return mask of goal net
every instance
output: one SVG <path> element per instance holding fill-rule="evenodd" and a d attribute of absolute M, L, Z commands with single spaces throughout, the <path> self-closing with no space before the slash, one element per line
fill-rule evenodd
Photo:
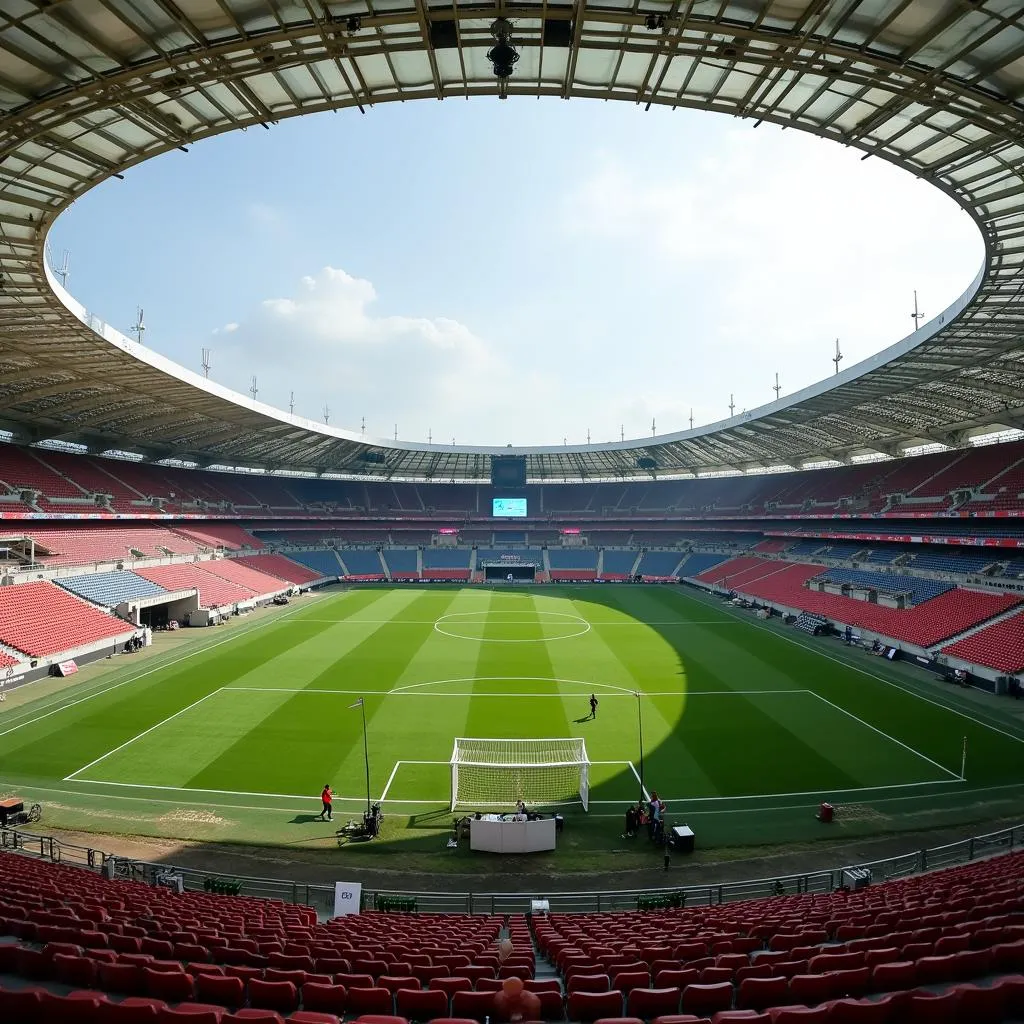
<path fill-rule="evenodd" d="M 589 802 L 589 761 L 584 740 L 580 738 L 513 739 L 456 738 L 451 759 L 451 810 L 459 806 L 512 808 L 519 799 L 531 806 L 580 801 L 586 812 Z"/>

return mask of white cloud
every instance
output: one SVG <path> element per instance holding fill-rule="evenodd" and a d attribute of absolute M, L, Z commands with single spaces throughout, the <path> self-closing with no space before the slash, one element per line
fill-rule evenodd
<path fill-rule="evenodd" d="M 795 132 L 719 119 L 697 133 L 659 129 L 650 145 L 600 142 L 571 155 L 581 173 L 553 178 L 568 184 L 535 192 L 510 190 L 502 213 L 510 236 L 498 260 L 475 240 L 422 231 L 396 208 L 393 219 L 321 246 L 319 259 L 347 266 L 372 265 L 382 287 L 333 266 L 293 281 L 262 302 L 224 310 L 214 360 L 216 378 L 244 392 L 256 373 L 262 400 L 287 409 L 294 390 L 296 411 L 317 420 L 328 404 L 331 424 L 357 430 L 364 416 L 371 435 L 410 440 L 492 444 L 584 443 L 589 429 L 594 442 L 649 435 L 653 419 L 659 432 L 686 429 L 692 408 L 696 426 L 728 417 L 731 395 L 737 412 L 768 402 L 777 371 L 785 395 L 830 375 L 833 339 L 840 337 L 845 368 L 909 333 L 914 288 L 926 315 L 935 315 L 967 286 L 982 258 L 981 242 L 969 219 L 938 191 L 881 161 Z M 276 252 L 299 252 L 293 221 L 271 206 L 249 206 L 249 221 L 277 237 Z M 469 165 L 466 187 L 486 205 Z"/>
<path fill-rule="evenodd" d="M 682 154 L 653 165 L 626 152 L 595 154 L 593 171 L 563 202 L 562 229 L 595 252 L 617 250 L 622 267 L 639 266 L 662 298 L 673 303 L 678 330 L 690 332 L 688 349 L 679 371 L 681 386 L 693 399 L 697 424 L 727 417 L 729 394 L 735 395 L 736 412 L 773 400 L 774 373 L 779 372 L 784 396 L 829 374 L 834 339 L 840 337 L 844 369 L 911 332 L 914 288 L 927 317 L 936 315 L 968 286 L 982 259 L 981 237 L 967 216 L 944 194 L 881 160 L 861 161 L 859 153 L 794 132 L 742 126 L 720 136 L 710 156 Z M 689 413 L 668 395 L 659 395 L 657 379 L 638 402 L 672 430 L 686 427 Z M 651 339 L 653 353 L 672 351 Z"/>
<path fill-rule="evenodd" d="M 463 324 L 443 317 L 382 315 L 375 311 L 376 293 L 372 283 L 328 266 L 317 275 L 304 277 L 292 295 L 267 299 L 237 324 L 229 345 L 217 354 L 224 382 L 244 391 L 251 375 L 257 374 L 261 400 L 286 408 L 294 390 L 297 412 L 320 420 L 324 403 L 331 409 L 330 423 L 356 429 L 365 416 L 368 433 L 390 437 L 397 422 L 400 439 L 426 440 L 428 430 L 435 430 L 435 440 L 449 440 L 452 430 L 468 443 L 489 407 L 508 413 L 508 403 L 490 396 L 490 387 L 511 372 L 490 346 Z"/>

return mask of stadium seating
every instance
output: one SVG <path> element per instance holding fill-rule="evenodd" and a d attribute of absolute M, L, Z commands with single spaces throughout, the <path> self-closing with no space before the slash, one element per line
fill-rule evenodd
<path fill-rule="evenodd" d="M 1024 1008 L 1024 946 L 1020 907 L 1024 854 L 1016 853 L 846 892 L 798 894 L 660 912 L 564 913 L 534 918 L 531 926 L 523 916 L 360 913 L 320 924 L 312 909 L 272 900 L 173 891 L 136 882 L 108 881 L 91 872 L 0 851 L 0 949 L 0 974 L 19 981 L 0 985 L 0 1020 L 31 1024 L 52 1020 L 257 1020 L 260 1007 L 319 1024 L 327 1015 L 385 1015 L 388 1024 L 445 1020 L 449 1012 L 478 1023 L 495 1016 L 493 998 L 505 978 L 516 974 L 539 998 L 544 1020 L 605 1021 L 630 1012 L 633 1020 L 680 1022 L 677 1012 L 720 1015 L 713 1020 L 779 1021 L 942 1020 L 978 1024 L 1016 1018 Z M 931 1012 L 947 1000 L 956 1012 L 940 1018 L 894 1015 L 917 1000 Z M 559 977 L 536 981 L 535 948 L 554 965 Z M 496 942 L 507 920 L 512 949 L 503 959 Z M 874 1005 L 881 1017 L 857 1012 Z"/>
<path fill-rule="evenodd" d="M 177 532 L 193 540 L 200 545 L 211 548 L 222 548 L 232 551 L 247 549 L 258 549 L 264 546 L 262 542 L 242 527 L 228 523 L 207 523 L 202 525 L 180 525 L 175 528 Z"/>
<path fill-rule="evenodd" d="M 34 539 L 37 545 L 36 560 L 48 566 L 74 565 L 134 559 L 138 557 L 156 558 L 165 556 L 169 553 L 178 554 L 198 553 L 199 549 L 195 542 L 168 528 L 150 524 L 127 526 L 103 523 L 95 523 L 70 526 L 60 522 L 33 522 L 23 526 L 23 532 Z"/>
<path fill-rule="evenodd" d="M 0 642 L 34 657 L 49 656 L 105 640 L 110 641 L 134 632 L 132 625 L 98 610 L 52 583 L 38 582 L 0 588 Z"/>
<path fill-rule="evenodd" d="M 634 565 L 637 561 L 637 552 L 630 550 L 613 550 L 605 549 L 603 553 L 603 560 L 602 575 L 605 580 L 624 580 L 630 577 Z"/>
<path fill-rule="evenodd" d="M 454 548 L 435 548 L 429 547 L 423 549 L 422 557 L 423 561 L 423 577 L 430 579 L 449 579 L 455 581 L 468 581 L 470 574 L 470 552 L 464 549 Z"/>
<path fill-rule="evenodd" d="M 341 567 L 332 551 L 312 551 L 291 554 L 287 557 L 277 554 L 268 554 L 240 557 L 235 560 L 259 571 L 297 585 L 308 584 L 327 576 L 338 576 L 341 572 Z"/>
<path fill-rule="evenodd" d="M 418 552 L 414 549 L 398 548 L 385 550 L 384 557 L 392 578 L 405 579 L 419 579 L 418 562 Z"/>
<path fill-rule="evenodd" d="M 983 592 L 960 588 L 948 589 L 936 597 L 908 610 L 897 610 L 850 598 L 808 590 L 805 583 L 820 573 L 823 567 L 772 561 L 763 564 L 774 569 L 770 572 L 761 572 L 744 565 L 742 574 L 728 575 L 729 586 L 749 596 L 770 603 L 819 614 L 833 621 L 865 629 L 893 639 L 925 647 L 930 647 L 999 615 L 1018 604 L 1022 599 L 1019 595 Z M 720 576 L 729 563 L 703 574 L 705 581 L 709 575 Z M 732 583 L 737 577 L 745 581 L 741 584 Z M 748 563 L 750 559 L 738 559 L 734 562 Z"/>
<path fill-rule="evenodd" d="M 138 569 L 138 574 L 169 591 L 198 589 L 200 606 L 207 608 L 226 606 L 249 600 L 256 596 L 255 592 L 207 570 L 201 562 L 161 566 L 149 566 Z"/>
<path fill-rule="evenodd" d="M 910 568 L 953 573 L 978 573 L 996 561 L 996 552 L 992 551 L 979 555 L 958 551 L 954 548 L 943 552 L 928 552 L 915 555 L 909 564 Z"/>
<path fill-rule="evenodd" d="M 976 492 L 967 509 L 987 512 L 1024 508 L 1024 442 L 1015 442 L 854 466 L 811 471 L 641 483 L 532 485 L 523 489 L 532 515 L 604 514 L 639 515 L 664 512 L 763 515 L 777 512 L 789 515 L 836 510 L 841 504 L 862 513 L 919 514 L 949 509 L 953 493 Z M 490 486 L 292 479 L 175 468 L 5 445 L 0 448 L 0 483 L 15 491 L 27 488 L 39 491 L 43 508 L 50 499 L 85 499 L 92 493 L 112 494 L 115 510 L 142 509 L 144 499 L 157 499 L 165 511 L 191 510 L 202 503 L 236 509 L 270 509 L 284 516 L 299 515 L 306 507 L 329 508 L 344 512 L 399 512 L 406 516 L 452 513 L 469 514 L 488 507 L 494 492 Z M 888 506 L 889 495 L 905 495 L 905 504 Z"/>
<path fill-rule="evenodd" d="M 339 553 L 348 575 L 359 579 L 378 580 L 385 578 L 380 556 L 376 550 L 354 549 L 348 549 Z"/>
<path fill-rule="evenodd" d="M 59 578 L 55 581 L 66 589 L 94 603 L 112 607 L 132 598 L 154 596 L 165 592 L 164 588 L 132 572 L 126 571 L 111 572 Z"/>
<path fill-rule="evenodd" d="M 882 592 L 895 594 L 909 592 L 913 603 L 917 604 L 930 600 L 951 589 L 954 585 L 949 583 L 899 574 L 879 573 L 862 570 L 839 568 L 831 568 L 821 573 L 816 580 L 838 583 L 847 583 L 861 587 L 875 589 Z"/>
<path fill-rule="evenodd" d="M 678 577 L 694 577 L 728 560 L 730 556 L 716 553 L 694 552 L 686 557 L 678 570 Z"/>
<path fill-rule="evenodd" d="M 229 582 L 245 588 L 255 595 L 266 595 L 276 593 L 288 588 L 289 582 L 231 558 L 219 558 L 201 563 L 203 569 Z"/>
<path fill-rule="evenodd" d="M 598 551 L 583 549 L 549 549 L 548 554 L 551 570 L 551 578 L 553 582 L 563 581 L 567 582 L 592 580 L 596 578 L 598 563 Z"/>
<path fill-rule="evenodd" d="M 682 553 L 669 551 L 645 551 L 637 568 L 636 573 L 646 578 L 665 579 L 673 577 L 682 559 Z"/>
<path fill-rule="evenodd" d="M 1005 672 L 1012 673 L 1024 671 L 1024 611 L 986 627 L 944 648 L 941 653 Z"/>

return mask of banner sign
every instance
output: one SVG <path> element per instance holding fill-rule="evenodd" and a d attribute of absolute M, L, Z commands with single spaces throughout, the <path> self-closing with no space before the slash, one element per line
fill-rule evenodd
<path fill-rule="evenodd" d="M 75 674 L 78 670 L 77 663 L 73 660 L 67 660 L 57 664 L 57 668 L 60 675 L 66 677 Z"/>
<path fill-rule="evenodd" d="M 336 882 L 335 890 L 334 917 L 360 913 L 361 899 L 361 882 Z"/>

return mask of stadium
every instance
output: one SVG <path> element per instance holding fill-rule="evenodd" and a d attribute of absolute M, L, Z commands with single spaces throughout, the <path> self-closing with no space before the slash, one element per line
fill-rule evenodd
<path fill-rule="evenodd" d="M 8 1 L 0 5 L 0 1008 L 3 1021 L 410 1022 L 991 1022 L 1024 1020 L 1024 528 L 1024 103 L 1024 21 L 1014 0 L 866 0 L 859 2 L 408 4 L 129 0 Z M 805 132 L 905 170 L 958 204 L 980 231 L 985 258 L 967 292 L 876 354 L 791 394 L 709 425 L 604 443 L 504 446 L 386 440 L 259 402 L 191 371 L 142 342 L 124 335 L 74 297 L 47 247 L 55 221 L 88 191 L 150 160 L 225 134 L 309 114 L 467 98 L 607 100 L 710 112 Z"/>

